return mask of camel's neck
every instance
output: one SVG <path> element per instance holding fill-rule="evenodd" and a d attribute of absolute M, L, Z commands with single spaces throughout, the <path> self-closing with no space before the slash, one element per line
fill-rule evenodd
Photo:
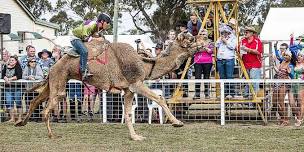
<path fill-rule="evenodd" d="M 154 67 L 153 65 L 152 67 L 150 71 L 151 71 L 149 76 L 146 76 L 146 79 L 150 79 L 151 80 L 159 78 L 179 68 L 180 66 L 189 56 L 188 52 L 179 47 L 175 46 L 172 46 L 170 50 L 170 52 L 168 56 L 162 57 L 156 60 Z"/>

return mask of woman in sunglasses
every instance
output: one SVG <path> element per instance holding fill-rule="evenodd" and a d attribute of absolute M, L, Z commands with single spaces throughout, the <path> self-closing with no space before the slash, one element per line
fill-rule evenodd
<path fill-rule="evenodd" d="M 23 71 L 22 78 L 26 80 L 42 80 L 44 76 L 43 77 L 43 73 L 41 67 L 38 65 L 37 67 L 37 62 L 35 58 L 30 58 L 27 65 Z"/>

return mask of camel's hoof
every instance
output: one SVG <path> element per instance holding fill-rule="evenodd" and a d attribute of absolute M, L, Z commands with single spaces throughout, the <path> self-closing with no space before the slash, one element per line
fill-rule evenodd
<path fill-rule="evenodd" d="M 28 123 L 24 121 L 18 121 L 15 123 L 15 127 L 19 127 L 24 126 Z"/>
<path fill-rule="evenodd" d="M 183 127 L 184 125 L 184 123 L 180 121 L 179 121 L 172 123 L 172 126 L 175 127 Z"/>
<path fill-rule="evenodd" d="M 133 139 L 131 140 L 137 141 L 141 141 L 145 139 L 146 138 L 140 135 L 134 135 L 130 137 Z"/>
<path fill-rule="evenodd" d="M 48 134 L 48 137 L 51 139 L 56 139 L 61 138 L 63 137 L 58 135 L 52 134 Z"/>

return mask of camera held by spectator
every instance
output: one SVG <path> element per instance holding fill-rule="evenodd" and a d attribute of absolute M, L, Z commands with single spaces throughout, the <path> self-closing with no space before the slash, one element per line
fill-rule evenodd
<path fill-rule="evenodd" d="M 138 44 L 141 43 L 141 39 L 136 39 L 135 42 L 136 43 Z"/>

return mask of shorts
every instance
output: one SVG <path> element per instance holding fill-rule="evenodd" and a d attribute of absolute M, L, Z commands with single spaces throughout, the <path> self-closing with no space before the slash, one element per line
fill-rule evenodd
<path fill-rule="evenodd" d="M 91 85 L 88 85 L 84 87 L 84 95 L 88 95 L 88 96 L 92 95 L 96 95 L 96 87 Z"/>

